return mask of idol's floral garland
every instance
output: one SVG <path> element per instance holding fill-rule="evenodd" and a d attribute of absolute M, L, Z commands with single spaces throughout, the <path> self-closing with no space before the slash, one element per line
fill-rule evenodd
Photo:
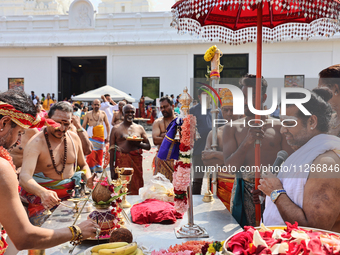
<path fill-rule="evenodd" d="M 179 149 L 180 149 L 179 159 L 176 162 L 174 167 L 173 182 L 175 197 L 175 207 L 176 211 L 180 213 L 184 213 L 188 210 L 187 191 L 188 187 L 190 184 L 191 160 L 191 149 L 193 148 L 195 132 L 196 122 L 196 118 L 192 115 L 188 115 L 183 119 L 183 123 L 181 127 L 181 136 Z"/>

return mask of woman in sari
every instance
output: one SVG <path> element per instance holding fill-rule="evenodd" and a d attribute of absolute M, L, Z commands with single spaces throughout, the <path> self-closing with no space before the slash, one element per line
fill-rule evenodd
<path fill-rule="evenodd" d="M 139 115 L 141 118 L 145 118 L 145 100 L 143 95 L 142 94 L 139 104 Z"/>
<path fill-rule="evenodd" d="M 51 98 L 50 94 L 48 93 L 46 98 L 43 102 L 43 108 L 45 111 L 49 111 L 50 107 L 54 102 Z"/>
<path fill-rule="evenodd" d="M 152 125 L 154 121 L 153 112 L 152 103 L 149 103 L 147 107 L 147 119 L 151 119 L 148 121 L 147 122 L 148 125 Z"/>

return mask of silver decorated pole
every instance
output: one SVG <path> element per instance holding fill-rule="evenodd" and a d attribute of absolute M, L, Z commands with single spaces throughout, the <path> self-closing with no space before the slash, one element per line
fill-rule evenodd
<path fill-rule="evenodd" d="M 187 212 L 188 216 L 188 223 L 185 225 L 179 228 L 175 228 L 175 234 L 177 238 L 207 238 L 210 236 L 209 235 L 205 229 L 199 226 L 194 223 L 193 197 L 192 190 L 194 171 L 192 164 L 191 163 L 190 176 L 190 183 L 187 190 L 187 195 L 188 205 L 189 207 Z M 182 105 L 183 115 L 185 116 L 187 115 L 189 111 L 189 107 L 191 100 L 191 98 L 187 92 L 187 88 L 185 88 L 179 100 Z"/>
<path fill-rule="evenodd" d="M 220 57 L 222 56 L 222 52 L 218 49 L 217 48 L 214 57 L 211 62 L 211 76 L 210 78 L 212 82 L 212 86 L 215 90 L 217 84 L 219 84 L 220 78 L 220 73 L 223 69 L 220 69 Z M 212 109 L 212 146 L 211 146 L 214 151 L 217 151 L 218 145 L 217 129 L 218 129 L 217 125 L 215 125 L 215 120 L 218 119 L 218 113 L 219 113 L 217 105 L 219 100 L 217 100 L 217 97 L 214 93 L 214 97 L 217 104 L 213 104 Z M 218 172 L 214 171 L 212 177 L 213 190 L 213 194 L 217 194 L 217 173 Z"/>

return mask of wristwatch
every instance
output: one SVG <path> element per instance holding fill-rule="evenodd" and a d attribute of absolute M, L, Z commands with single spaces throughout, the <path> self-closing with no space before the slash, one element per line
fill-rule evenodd
<path fill-rule="evenodd" d="M 270 197 L 273 203 L 275 203 L 275 202 L 281 194 L 285 193 L 287 192 L 283 189 L 279 190 L 276 190 L 272 191 Z"/>
<path fill-rule="evenodd" d="M 84 132 L 86 130 L 84 128 L 81 128 L 77 129 L 77 132 Z"/>

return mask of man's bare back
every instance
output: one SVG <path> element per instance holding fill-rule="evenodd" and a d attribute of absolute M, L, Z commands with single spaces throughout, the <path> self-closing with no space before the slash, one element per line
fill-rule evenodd
<path fill-rule="evenodd" d="M 71 178 L 74 174 L 75 170 L 74 168 L 76 159 L 76 155 L 81 144 L 80 140 L 77 135 L 73 132 L 68 131 L 66 134 L 67 148 L 67 158 L 65 168 L 63 174 L 63 179 L 61 175 L 57 174 L 52 163 L 48 147 L 45 139 L 44 132 L 40 132 L 35 138 L 28 143 L 26 147 L 30 153 L 35 153 L 38 155 L 38 159 L 34 173 L 42 172 L 47 177 L 56 180 Z M 56 165 L 58 171 L 61 171 L 63 166 L 64 150 L 64 141 L 62 138 L 58 143 L 50 139 L 51 148 L 52 150 Z"/>
<path fill-rule="evenodd" d="M 315 166 L 328 164 L 327 173 L 317 173 L 317 171 L 311 172 L 304 188 L 304 196 L 303 209 L 307 215 L 313 219 L 315 224 L 318 224 L 316 228 L 328 229 L 335 232 L 340 232 L 340 204 L 339 200 L 340 188 L 339 175 L 334 171 L 337 166 L 340 166 L 340 155 L 335 153 L 333 151 L 329 151 L 315 158 L 312 164 Z"/>
<path fill-rule="evenodd" d="M 128 152 L 140 149 L 141 148 L 137 145 L 141 143 L 139 142 L 135 142 L 126 140 L 127 137 L 135 135 L 135 136 L 144 138 L 143 139 L 143 143 L 149 142 L 148 141 L 147 134 L 142 126 L 134 123 L 132 123 L 130 127 L 125 126 L 124 123 L 120 123 L 112 128 L 112 135 L 114 139 L 115 143 L 119 148 L 120 151 L 124 153 L 128 153 Z"/>
<path fill-rule="evenodd" d="M 21 141 L 20 145 L 15 146 L 10 152 L 11 157 L 12 155 L 13 162 L 17 169 L 21 167 L 22 166 L 23 154 L 25 147 L 28 142 L 32 137 L 38 133 L 39 133 L 38 129 L 34 128 L 35 129 L 29 129 L 25 130 L 25 132 L 21 137 Z"/>

